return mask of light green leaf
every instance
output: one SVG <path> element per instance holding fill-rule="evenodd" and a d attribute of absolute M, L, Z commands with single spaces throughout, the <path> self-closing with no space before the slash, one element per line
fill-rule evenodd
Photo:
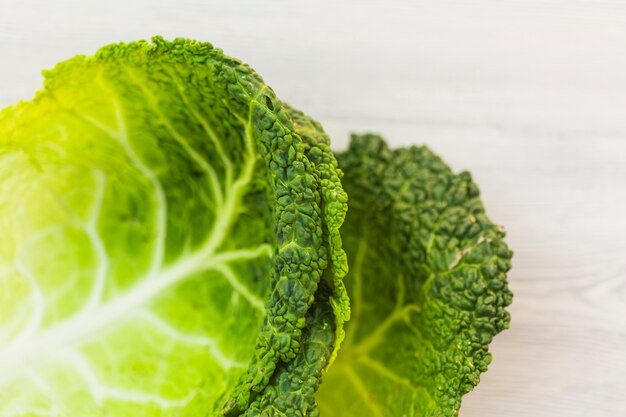
<path fill-rule="evenodd" d="M 152 44 L 140 42 L 107 46 L 92 57 L 77 56 L 46 73 L 45 88 L 31 101 L 3 110 L 0 119 L 0 416 L 193 416 L 219 413 L 240 377 L 245 392 L 238 397 L 245 408 L 250 386 L 262 393 L 275 370 L 285 367 L 298 353 L 308 313 L 319 287 L 328 289 L 317 303 L 347 308 L 347 299 L 339 284 L 345 261 L 340 245 L 333 241 L 345 212 L 345 200 L 326 135 L 307 139 L 306 149 L 326 162 L 309 160 L 291 114 L 252 70 L 206 43 L 155 38 Z M 320 181 L 332 182 L 338 194 L 330 197 L 320 190 Z"/>

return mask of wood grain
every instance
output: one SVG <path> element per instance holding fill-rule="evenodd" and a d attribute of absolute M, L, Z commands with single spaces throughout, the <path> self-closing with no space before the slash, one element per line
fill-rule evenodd
<path fill-rule="evenodd" d="M 462 417 L 626 416 L 626 3 L 618 1 L 563 0 L 501 1 L 357 1 L 301 3 L 284 0 L 270 2 L 244 1 L 215 2 L 199 0 L 89 2 L 84 0 L 0 0 L 0 105 L 31 96 L 40 83 L 39 70 L 78 53 L 91 53 L 102 44 L 160 34 L 210 40 L 230 54 L 245 60 L 261 73 L 281 97 L 319 119 L 333 137 L 336 148 L 346 147 L 349 131 L 378 131 L 396 145 L 427 143 L 458 170 L 469 169 L 481 187 L 488 212 L 495 221 L 506 226 L 509 244 L 516 252 L 509 283 L 515 294 L 512 327 L 493 342 L 494 361 L 478 388 L 464 399 Z"/>

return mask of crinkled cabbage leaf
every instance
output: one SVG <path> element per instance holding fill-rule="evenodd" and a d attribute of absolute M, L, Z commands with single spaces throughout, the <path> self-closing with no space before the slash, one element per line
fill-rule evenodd
<path fill-rule="evenodd" d="M 350 197 L 347 218 L 342 230 L 350 267 L 346 280 L 352 307 L 352 315 L 339 356 L 325 377 L 318 394 L 322 415 L 368 416 L 456 416 L 463 396 L 475 386 L 491 361 L 487 347 L 494 335 L 508 327 L 510 316 L 504 309 L 513 301 L 506 279 L 512 253 L 503 241 L 504 232 L 486 217 L 478 189 L 467 172 L 456 175 L 425 146 L 391 150 L 380 137 L 373 135 L 354 135 L 348 150 L 338 155 L 339 165 L 345 171 L 344 186 Z"/>
<path fill-rule="evenodd" d="M 283 103 L 253 70 L 207 43 L 156 39 L 104 47 L 93 56 L 77 56 L 45 72 L 44 88 L 31 100 L 6 108 L 0 114 L 0 417 L 165 416 L 392 416 L 454 416 L 458 411 L 461 396 L 475 385 L 491 359 L 486 349 L 494 335 L 509 325 L 505 307 L 512 301 L 505 277 L 511 254 L 502 240 L 504 233 L 487 219 L 469 174 L 455 175 L 425 147 L 390 151 L 380 138 L 368 135 L 355 137 L 349 150 L 334 157 L 328 137 L 316 121 Z"/>

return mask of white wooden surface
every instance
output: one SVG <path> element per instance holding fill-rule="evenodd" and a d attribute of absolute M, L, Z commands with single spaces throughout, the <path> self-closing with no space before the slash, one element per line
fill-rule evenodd
<path fill-rule="evenodd" d="M 348 132 L 372 130 L 385 134 L 393 144 L 427 143 L 457 169 L 470 169 L 481 187 L 490 217 L 506 226 L 515 256 L 509 283 L 515 294 L 512 328 L 493 342 L 494 362 L 478 388 L 465 398 L 462 417 L 626 416 L 626 2 L 602 0 L 522 0 L 340 1 L 230 1 L 184 0 L 172 1 L 0 0 L 0 106 L 31 96 L 40 83 L 39 70 L 78 53 L 91 53 L 100 45 L 159 34 L 208 40 L 256 68 L 284 99 L 321 120 L 338 148 L 346 146 Z"/>

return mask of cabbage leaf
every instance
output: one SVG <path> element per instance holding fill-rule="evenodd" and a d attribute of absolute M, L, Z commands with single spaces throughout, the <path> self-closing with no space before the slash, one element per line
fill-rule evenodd
<path fill-rule="evenodd" d="M 513 301 L 506 280 L 512 253 L 503 241 L 504 232 L 486 217 L 476 186 L 467 171 L 456 175 L 428 148 L 418 146 L 391 151 L 381 137 L 374 135 L 353 135 L 349 150 L 338 155 L 340 166 L 345 172 L 344 185 L 350 197 L 348 214 L 342 230 L 344 245 L 349 256 L 350 271 L 346 279 L 353 315 L 346 327 L 346 337 L 339 356 L 325 377 L 318 394 L 322 415 L 379 416 L 453 416 L 458 413 L 462 395 L 472 390 L 491 361 L 488 346 L 494 335 L 508 327 L 510 316 L 504 309 Z"/>

